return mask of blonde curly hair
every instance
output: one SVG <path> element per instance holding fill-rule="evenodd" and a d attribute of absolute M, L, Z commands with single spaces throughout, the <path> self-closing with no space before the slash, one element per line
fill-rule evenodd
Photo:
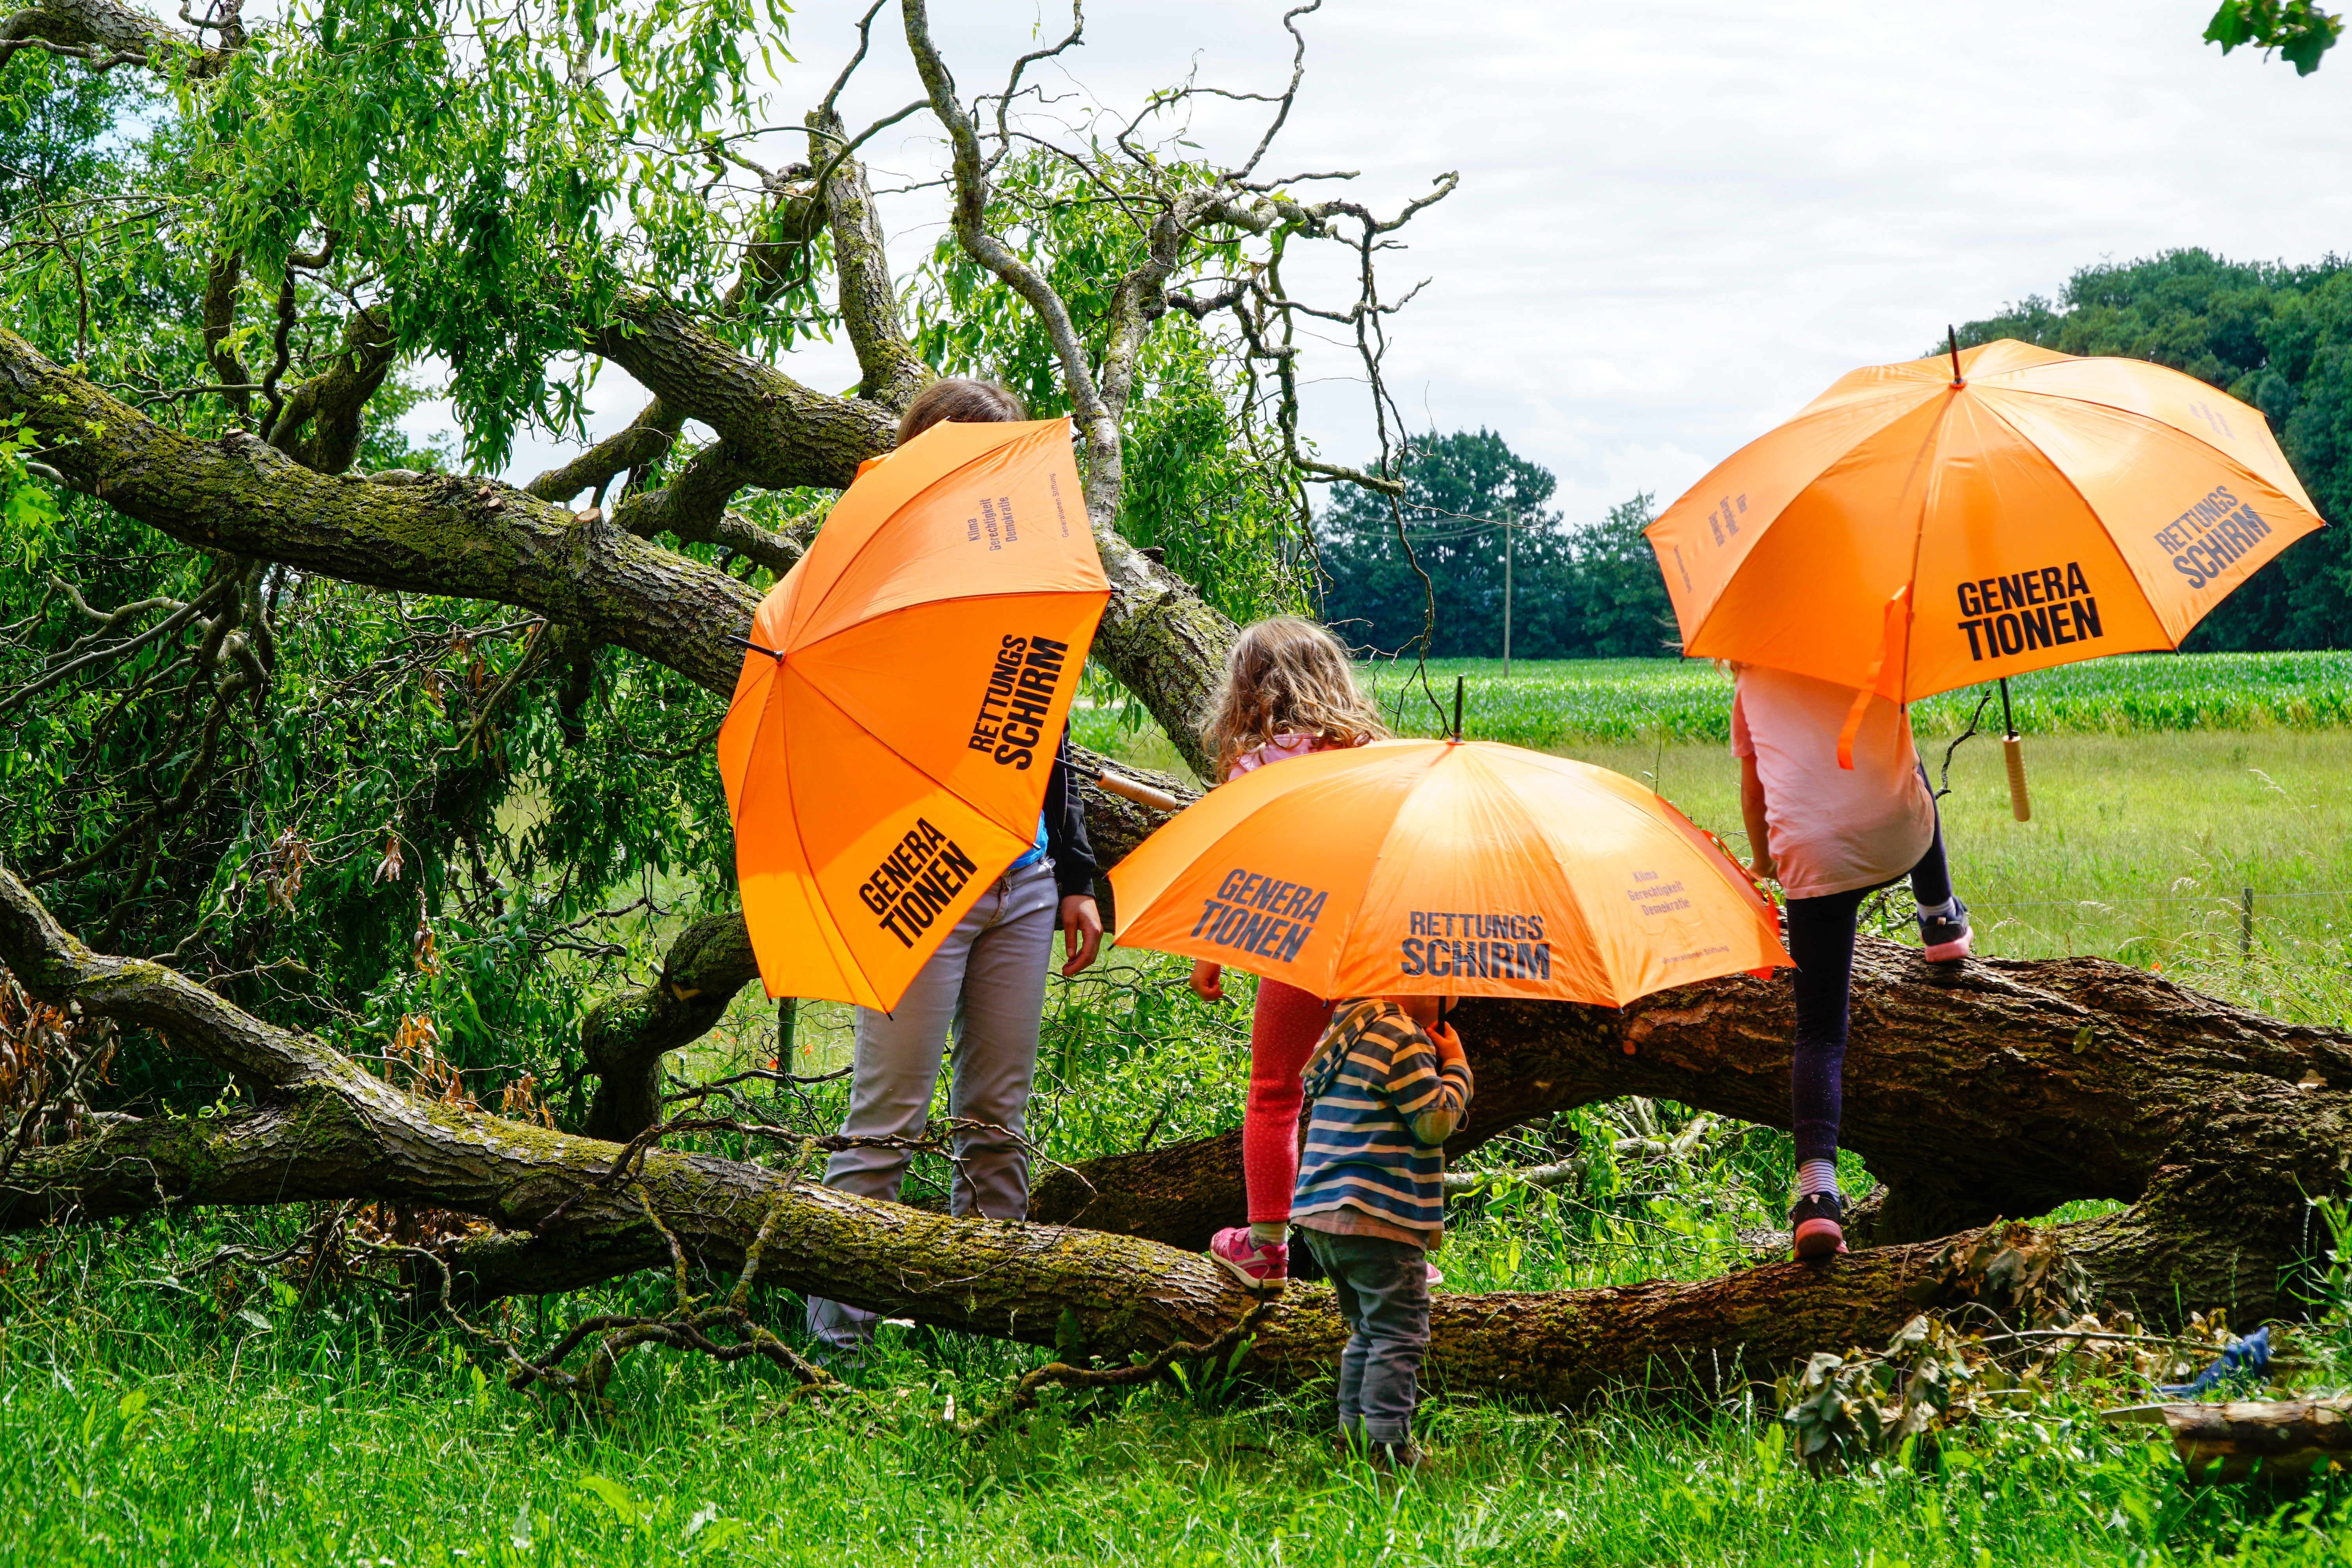
<path fill-rule="evenodd" d="M 1309 736 L 1323 749 L 1353 746 L 1391 735 L 1376 710 L 1361 693 L 1343 647 L 1322 626 L 1300 617 L 1283 616 L 1265 618 L 1244 628 L 1229 651 L 1224 676 L 1202 730 L 1202 742 L 1215 755 L 1216 781 L 1224 780 L 1239 755 L 1287 733 Z"/>

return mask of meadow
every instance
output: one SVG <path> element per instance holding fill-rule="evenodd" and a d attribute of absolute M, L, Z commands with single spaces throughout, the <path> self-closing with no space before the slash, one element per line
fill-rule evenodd
<path fill-rule="evenodd" d="M 854 1402 L 782 1406 L 770 1374 L 642 1350 L 622 1368 L 605 1414 L 571 1416 L 511 1394 L 456 1333 L 357 1285 L 308 1300 L 280 1269 L 208 1261 L 225 1246 L 281 1247 L 313 1216 L 264 1211 L 0 1237 L 0 1563 L 1147 1563 L 1163 1568 L 1197 1563 L 2352 1563 L 2352 1513 L 2339 1492 L 2282 1500 L 2242 1488 L 2189 1491 L 2167 1445 L 2095 1413 L 2146 1395 L 2128 1381 L 2063 1384 L 2010 1418 L 1962 1429 L 1941 1447 L 1821 1477 L 1794 1463 L 1769 1395 L 1557 1413 L 1436 1394 L 1423 1412 L 1435 1472 L 1400 1488 L 1331 1453 L 1317 1390 L 1274 1397 L 1208 1370 L 1102 1399 L 1050 1397 L 1034 1420 L 982 1445 L 954 1436 L 942 1417 L 983 1407 L 1038 1352 L 909 1326 L 887 1328 Z M 2018 684 L 2036 810 L 2012 822 L 1995 740 L 1958 746 L 1943 809 L 1958 880 L 1994 954 L 2104 953 L 2293 1018 L 2352 1027 L 2352 735 L 2342 705 L 2352 658 L 2115 660 Z M 1507 1178 L 1463 1204 L 1443 1259 L 1449 1289 L 1548 1289 L 1721 1272 L 1780 1224 L 1790 1158 L 1784 1133 L 1708 1121 L 1670 1102 L 1628 1100 L 1570 1112 L 1482 1149 L 1473 1163 L 1498 1173 L 1589 1149 L 1598 1155 L 1576 1184 L 1539 1190 Z M 1210 1132 L 1236 1121 L 1245 1075 L 1245 1009 L 1192 999 L 1180 961 L 1122 949 L 1090 976 L 1054 984 L 1031 1129 L 1045 1157 L 1068 1159 Z M 1709 667 L 1630 660 L 1610 665 L 1432 668 L 1469 677 L 1468 732 L 1540 743 L 1648 780 L 1695 818 L 1737 842 L 1736 777 L 1718 734 L 1727 683 Z M 750 995 L 677 1068 L 698 1079 L 774 1053 L 774 1011 Z M 502 1310 L 509 1331 L 548 1336 L 594 1310 L 663 1299 L 662 1281 L 644 1279 Z M 2339 1274 L 2336 1326 L 2309 1334 L 2310 1381 L 2352 1383 L 2352 1279 Z M 846 1063 L 845 1010 L 803 1004 L 794 1047 L 802 1072 Z M 1139 763 L 1168 756 L 1166 739 L 1100 709 L 1089 737 Z M 840 1115 L 838 1079 L 766 1105 L 777 1118 L 820 1129 Z M 1922 703 L 1915 720 L 1932 770 L 1969 712 Z M 936 1203 L 945 1169 L 919 1163 L 908 1196 Z M 798 1304 L 771 1292 L 767 1321 L 790 1330 Z"/>
<path fill-rule="evenodd" d="M 1367 683 L 1401 733 L 1435 734 L 1444 728 L 1430 700 L 1433 693 L 1450 719 L 1455 677 L 1466 680 L 1465 733 L 1545 751 L 1577 742 L 1727 742 L 1731 677 L 1706 660 L 1658 659 L 1517 661 L 1507 677 L 1497 660 L 1429 660 L 1425 691 L 1418 667 L 1401 660 L 1365 665 Z M 2352 651 L 2206 655 L 2137 654 L 2077 663 L 2016 678 L 2010 682 L 2011 710 L 2021 734 L 2130 733 L 2208 730 L 2330 729 L 2352 724 Z M 1992 686 L 1945 692 L 1912 705 L 1918 736 L 1958 733 L 1982 699 L 1992 697 L 1982 725 L 1997 731 L 2001 711 Z"/>

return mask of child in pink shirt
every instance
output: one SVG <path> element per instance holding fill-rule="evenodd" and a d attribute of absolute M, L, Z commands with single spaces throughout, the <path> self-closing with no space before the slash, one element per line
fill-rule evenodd
<path fill-rule="evenodd" d="M 1389 732 L 1358 687 L 1346 652 L 1325 627 L 1299 617 L 1276 616 L 1246 626 L 1229 653 L 1225 677 L 1202 737 L 1214 752 L 1220 783 L 1283 760 L 1386 737 Z M 1297 1172 L 1298 1123 L 1303 1102 L 1302 1072 L 1329 1017 L 1330 1003 L 1277 980 L 1260 979 L 1251 1026 L 1251 1076 L 1242 1136 L 1250 1225 L 1220 1230 L 1212 1242 L 1211 1256 L 1252 1289 L 1277 1289 L 1286 1281 L 1288 1220 Z M 1206 1000 L 1223 1000 L 1221 966 L 1203 961 L 1195 963 L 1192 988 Z"/>
<path fill-rule="evenodd" d="M 1858 912 L 1870 892 L 1908 878 L 1927 960 L 1953 963 L 1969 954 L 1972 937 L 1966 909 L 1951 888 L 1934 795 L 1916 754 L 1906 710 L 1875 695 L 1866 703 L 1845 768 L 1838 761 L 1839 739 L 1858 694 L 1853 689 L 1778 669 L 1739 664 L 1732 717 L 1732 750 L 1742 763 L 1742 805 L 1758 877 L 1777 877 L 1783 889 L 1796 1016 L 1791 1074 L 1792 1126 L 1799 1168 L 1790 1216 L 1794 1253 L 1801 1258 L 1819 1258 L 1844 1250 L 1843 1199 L 1834 1173 Z"/>

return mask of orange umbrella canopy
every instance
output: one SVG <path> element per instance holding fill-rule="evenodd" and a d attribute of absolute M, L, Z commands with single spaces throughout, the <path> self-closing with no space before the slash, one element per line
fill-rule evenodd
<path fill-rule="evenodd" d="M 836 505 L 807 553 L 758 606 L 740 680 L 717 742 L 735 835 L 745 918 L 767 993 L 891 1007 L 960 917 L 1034 839 L 1051 763 L 1108 590 L 1072 459 L 1068 420 L 935 425 L 862 474 Z"/>
<path fill-rule="evenodd" d="M 2189 376 L 2158 364 L 2115 358 L 2077 358 L 2007 339 L 1937 357 L 1853 371 L 1789 421 L 1727 458 L 1646 530 L 1668 585 L 1687 655 L 1738 658 L 1905 700 L 2110 652 L 2174 647 L 2211 607 L 2292 541 L 2323 524 L 2259 412 Z"/>
<path fill-rule="evenodd" d="M 1722 849 L 1654 792 L 1609 770 L 1496 743 L 1392 740 L 1284 761 L 1219 786 L 1160 829 L 1111 870 L 1123 944 L 1150 947 L 1235 966 L 1330 998 L 1387 994 L 1505 995 L 1609 1005 L 1704 977 L 1787 963 L 1772 907 Z"/>

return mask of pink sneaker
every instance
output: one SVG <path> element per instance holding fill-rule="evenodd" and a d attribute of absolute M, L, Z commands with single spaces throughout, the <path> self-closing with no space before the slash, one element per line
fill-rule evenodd
<path fill-rule="evenodd" d="M 1209 1251 L 1210 1258 L 1235 1277 L 1244 1288 L 1255 1291 L 1280 1290 L 1287 1279 L 1287 1244 L 1281 1242 L 1261 1245 L 1252 1241 L 1247 1226 L 1224 1227 L 1214 1235 Z"/>
<path fill-rule="evenodd" d="M 1916 917 L 1922 938 L 1924 958 L 1934 963 L 1958 962 L 1971 955 L 1972 931 L 1965 906 L 1955 896 L 1953 900 L 1954 912 L 1950 917 L 1920 915 Z"/>
<path fill-rule="evenodd" d="M 1814 1261 L 1848 1251 L 1842 1231 L 1843 1207 L 1841 1195 L 1834 1194 L 1806 1194 L 1791 1208 L 1792 1247 L 1795 1258 L 1801 1261 Z"/>

